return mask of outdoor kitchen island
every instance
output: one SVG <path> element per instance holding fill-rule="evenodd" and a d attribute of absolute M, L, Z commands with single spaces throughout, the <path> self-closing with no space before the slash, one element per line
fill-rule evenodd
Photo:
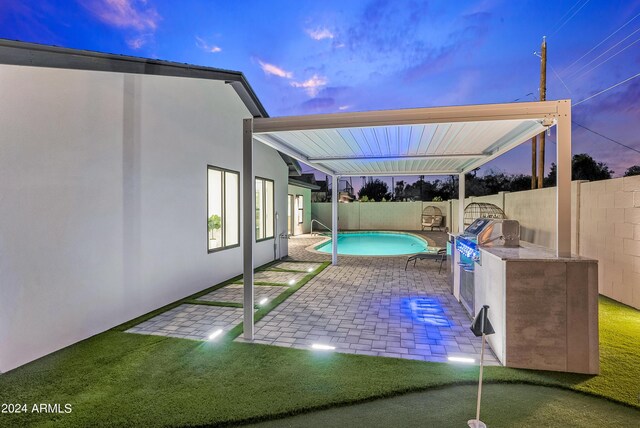
<path fill-rule="evenodd" d="M 488 316 L 496 333 L 486 337 L 500 363 L 508 367 L 594 374 L 599 373 L 598 318 L 598 261 L 581 257 L 559 258 L 553 250 L 520 241 L 517 247 L 505 247 L 502 240 L 495 240 L 485 245 L 473 245 L 466 234 L 451 237 L 456 240 L 452 251 L 453 293 L 473 317 L 485 304 L 490 306 Z"/>

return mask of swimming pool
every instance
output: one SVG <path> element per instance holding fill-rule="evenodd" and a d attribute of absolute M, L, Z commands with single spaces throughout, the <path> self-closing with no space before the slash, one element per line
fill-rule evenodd
<path fill-rule="evenodd" d="M 359 232 L 355 233 L 338 233 L 338 254 L 347 255 L 373 255 L 377 256 L 404 255 L 412 254 L 425 251 L 428 247 L 426 240 L 414 235 L 406 233 L 384 232 Z M 317 252 L 332 253 L 332 241 L 330 240 L 314 248 Z"/>

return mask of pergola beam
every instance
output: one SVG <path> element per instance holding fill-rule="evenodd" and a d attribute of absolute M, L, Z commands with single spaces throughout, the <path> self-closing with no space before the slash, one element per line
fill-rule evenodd
<path fill-rule="evenodd" d="M 348 171 L 339 175 L 342 177 L 350 177 L 373 176 L 418 176 L 422 175 L 427 176 L 436 176 L 457 175 L 462 171 L 456 170 L 425 171 L 410 171 L 398 170 L 400 171 L 388 172 L 366 171 Z"/>
<path fill-rule="evenodd" d="M 387 160 L 432 160 L 445 159 L 464 159 L 469 158 L 471 159 L 487 157 L 488 155 L 484 153 L 458 153 L 454 154 L 434 154 L 412 155 L 398 155 L 376 156 L 347 156 L 325 157 L 310 157 L 306 159 L 311 162 L 349 161 L 360 160 L 382 161 Z"/>
<path fill-rule="evenodd" d="M 423 108 L 394 110 L 297 116 L 264 118 L 256 118 L 254 124 L 254 134 L 289 131 L 352 128 L 359 128 L 383 126 L 430 124 L 466 122 L 479 122 L 501 120 L 522 120 L 527 119 L 538 120 L 557 116 L 557 101 L 534 102 L 446 107 Z"/>
<path fill-rule="evenodd" d="M 542 132 L 545 132 L 546 128 L 541 126 L 541 127 L 534 126 L 521 132 L 518 136 L 514 137 L 512 143 L 496 151 L 482 159 L 473 162 L 465 167 L 463 171 L 466 173 L 472 171 L 502 155 L 534 137 Z"/>
<path fill-rule="evenodd" d="M 328 175 L 335 175 L 336 172 L 326 167 L 313 162 L 308 157 L 279 140 L 275 136 L 255 135 L 254 132 L 253 137 L 254 139 L 299 161 L 311 166 L 320 171 Z M 256 120 L 254 119 L 254 125 Z"/>

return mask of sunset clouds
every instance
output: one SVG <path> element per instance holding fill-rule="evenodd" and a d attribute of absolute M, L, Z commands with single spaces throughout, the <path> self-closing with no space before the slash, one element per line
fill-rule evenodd
<path fill-rule="evenodd" d="M 314 29 L 307 29 L 306 32 L 312 39 L 320 41 L 321 40 L 328 39 L 332 39 L 334 38 L 334 34 L 327 28 L 316 28 Z"/>
<path fill-rule="evenodd" d="M 149 1 L 139 0 L 83 0 L 79 2 L 101 21 L 106 24 L 121 28 L 131 28 L 140 31 L 156 30 L 156 29 L 161 18 L 156 9 L 149 5 Z"/>
<path fill-rule="evenodd" d="M 547 98 L 582 100 L 639 72 L 640 44 L 637 31 L 640 17 L 624 27 L 627 21 L 640 13 L 639 0 L 631 2 L 591 0 L 558 31 L 560 21 L 572 4 L 550 0 L 509 2 L 501 0 L 460 0 L 455 2 L 419 0 L 328 0 L 321 2 L 294 2 L 290 0 L 271 0 L 263 2 L 218 2 L 207 0 L 174 1 L 160 0 L 38 0 L 0 0 L 0 37 L 19 40 L 167 60 L 242 71 L 272 116 L 470 104 L 496 103 L 528 100 L 538 94 L 540 59 L 531 53 L 539 49 L 542 35 L 548 36 Z M 631 147 L 640 148 L 638 126 L 640 78 L 618 86 L 574 108 L 573 115 L 577 122 Z M 619 173 L 639 161 L 636 153 L 576 126 L 573 131 L 573 146 L 576 153 L 587 152 Z M 492 167 L 503 168 L 509 172 L 527 172 L 531 148 L 522 146 L 497 159 Z M 547 167 L 554 161 L 555 151 L 548 152 Z"/>
<path fill-rule="evenodd" d="M 284 69 L 273 64 L 268 63 L 258 59 L 258 63 L 265 74 L 269 75 L 273 75 L 278 77 L 285 78 L 289 79 L 293 77 L 293 73 L 285 70 Z"/>
<path fill-rule="evenodd" d="M 211 53 L 218 53 L 222 51 L 222 48 L 216 45 L 210 44 L 206 42 L 203 38 L 197 36 L 195 37 L 196 41 L 196 45 L 200 48 L 206 52 Z"/>
<path fill-rule="evenodd" d="M 126 42 L 130 49 L 139 50 L 152 40 L 161 20 L 161 16 L 148 0 L 78 0 L 92 15 L 104 24 L 127 31 Z"/>
<path fill-rule="evenodd" d="M 290 82 L 291 86 L 298 88 L 302 88 L 312 97 L 316 96 L 320 88 L 327 84 L 327 78 L 315 74 L 306 80 L 301 82 Z"/>

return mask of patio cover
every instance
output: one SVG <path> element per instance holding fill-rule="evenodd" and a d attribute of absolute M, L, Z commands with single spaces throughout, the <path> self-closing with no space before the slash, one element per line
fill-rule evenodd
<path fill-rule="evenodd" d="M 444 175 L 457 174 L 470 171 L 478 167 L 535 136 L 556 123 L 559 101 L 429 108 L 268 118 L 254 118 L 253 138 L 330 175 L 347 176 L 378 175 Z"/>
<path fill-rule="evenodd" d="M 337 179 L 342 176 L 425 175 L 459 175 L 459 200 L 464 201 L 465 173 L 481 166 L 553 126 L 557 126 L 556 156 L 557 171 L 556 222 L 556 250 L 558 257 L 571 257 L 571 100 L 444 107 L 249 119 L 244 120 L 243 178 L 245 194 L 253 195 L 253 140 L 258 141 L 332 176 L 332 262 L 337 265 L 337 227 L 338 222 Z M 253 308 L 253 236 L 255 218 L 244 215 L 243 227 L 244 241 L 245 308 Z M 245 309 L 245 339 L 253 339 L 253 315 L 251 309 Z M 244 198 L 244 212 L 253 212 L 253 198 Z M 459 209 L 459 227 L 462 232 L 464 209 Z"/>

